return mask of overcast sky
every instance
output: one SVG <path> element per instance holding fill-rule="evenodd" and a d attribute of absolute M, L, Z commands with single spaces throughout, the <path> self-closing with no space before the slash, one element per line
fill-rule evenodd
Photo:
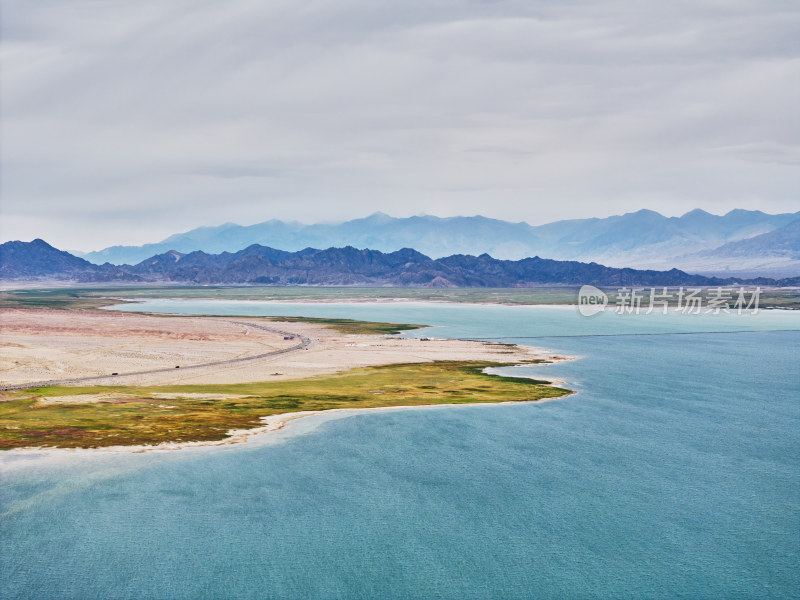
<path fill-rule="evenodd" d="M 157 241 L 174 232 L 232 221 L 246 225 L 274 218 L 311 222 L 347 220 L 380 210 L 395 216 L 476 214 L 537 224 L 559 219 L 609 215 L 645 208 L 676 216 L 697 207 L 720 214 L 737 207 L 776 212 L 800 211 L 800 4 L 795 0 L 574 0 L 328 0 L 190 0 L 3 0 L 0 233 L 3 240 L 41 237 L 61 248 L 81 250 Z"/>

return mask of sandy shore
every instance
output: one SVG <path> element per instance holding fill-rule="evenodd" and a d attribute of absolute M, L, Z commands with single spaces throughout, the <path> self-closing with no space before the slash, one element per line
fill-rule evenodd
<path fill-rule="evenodd" d="M 3 458 L 26 457 L 61 457 L 81 455 L 98 455 L 122 453 L 133 454 L 209 449 L 243 444 L 257 437 L 283 430 L 292 423 L 301 419 L 322 416 L 341 418 L 373 412 L 417 410 L 430 410 L 463 407 L 473 407 L 477 408 L 504 405 L 526 404 L 529 402 L 488 402 L 490 403 L 444 404 L 331 409 L 318 411 L 304 411 L 266 416 L 261 418 L 263 425 L 255 428 L 229 431 L 227 438 L 220 440 L 188 442 L 167 442 L 151 445 L 111 446 L 92 448 L 66 448 L 36 447 L 16 448 L 0 452 L 0 466 L 3 466 Z M 562 397 L 537 400 L 536 403 L 549 402 L 561 400 L 576 393 L 572 392 Z"/>
<path fill-rule="evenodd" d="M 13 384 L 97 376 L 164 368 L 184 367 L 194 364 L 233 359 L 286 348 L 298 343 L 278 334 L 223 320 L 197 318 L 165 317 L 97 311 L 17 310 L 0 310 L 0 381 L 5 384 Z M 117 383 L 131 384 L 146 383 L 145 379 L 121 377 L 110 381 L 99 381 L 93 384 Z M 169 381 L 170 377 L 152 378 L 152 382 Z"/>
<path fill-rule="evenodd" d="M 322 325 L 302 323 L 265 322 L 259 319 L 157 316 L 99 311 L 76 312 L 48 310 L 0 310 L 0 383 L 9 384 L 109 375 L 91 385 L 132 385 L 225 384 L 301 378 L 344 371 L 356 367 L 441 360 L 485 360 L 497 362 L 522 362 L 534 359 L 557 360 L 561 358 L 533 348 L 468 341 L 430 339 L 426 341 L 377 335 L 344 335 Z M 248 322 L 264 324 L 312 338 L 314 342 L 310 348 L 289 354 L 228 365 L 186 369 L 190 365 L 251 356 L 295 345 L 298 340 L 285 340 L 284 336 L 246 326 Z M 122 376 L 125 372 L 170 368 L 170 372 L 146 375 Z"/>

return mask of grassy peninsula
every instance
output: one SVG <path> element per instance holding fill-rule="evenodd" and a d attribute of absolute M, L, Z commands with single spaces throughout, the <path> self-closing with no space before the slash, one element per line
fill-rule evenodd
<path fill-rule="evenodd" d="M 407 331 L 429 327 L 426 325 L 364 321 L 341 318 L 292 317 L 280 316 L 282 317 L 264 317 L 263 320 L 294 323 L 311 323 L 325 326 L 342 334 L 351 335 L 394 335 Z"/>
<path fill-rule="evenodd" d="M 226 439 L 228 430 L 254 428 L 261 425 L 260 417 L 293 412 L 353 408 L 532 401 L 569 395 L 570 390 L 551 386 L 545 381 L 483 374 L 485 367 L 510 366 L 486 361 L 440 361 L 431 363 L 398 364 L 355 369 L 341 373 L 298 380 L 240 384 L 145 387 L 124 386 L 102 387 L 49 387 L 4 394 L 0 403 L 0 449 L 28 447 L 94 448 L 107 446 L 152 445 L 164 442 L 210 441 Z"/>

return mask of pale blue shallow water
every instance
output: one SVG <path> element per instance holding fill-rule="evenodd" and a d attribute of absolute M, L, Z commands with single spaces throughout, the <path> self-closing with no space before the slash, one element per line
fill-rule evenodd
<path fill-rule="evenodd" d="M 511 368 L 521 374 L 564 379 L 579 394 L 553 402 L 362 413 L 350 418 L 307 418 L 255 442 L 228 448 L 145 454 L 66 454 L 66 458 L 8 454 L 3 459 L 0 528 L 0 597 L 7 598 L 744 598 L 794 598 L 800 589 L 800 367 L 800 313 L 764 312 L 757 316 L 646 318 L 642 316 L 583 318 L 570 309 L 409 304 L 365 305 L 248 305 L 256 314 L 297 314 L 432 323 L 443 327 L 412 334 L 460 337 L 501 337 L 581 357 L 577 360 L 544 367 Z M 173 310 L 242 314 L 233 303 L 206 305 L 168 303 Z"/>

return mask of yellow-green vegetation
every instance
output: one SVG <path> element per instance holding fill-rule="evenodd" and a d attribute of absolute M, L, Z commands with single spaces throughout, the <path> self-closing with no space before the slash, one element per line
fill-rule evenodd
<path fill-rule="evenodd" d="M 358 335 L 381 334 L 393 335 L 405 331 L 429 327 L 425 325 L 363 321 L 339 318 L 286 317 L 267 317 L 266 320 L 272 321 L 309 323 L 323 325 L 336 331 L 343 334 L 354 334 Z"/>
<path fill-rule="evenodd" d="M 105 306 L 124 303 L 122 301 L 91 296 L 91 291 L 83 288 L 73 288 L 65 289 L 58 288 L 54 289 L 28 289 L 4 291 L 0 292 L 0 308 L 27 309 L 85 310 L 95 309 Z"/>
<path fill-rule="evenodd" d="M 352 408 L 531 401 L 568 395 L 570 390 L 550 386 L 546 381 L 490 375 L 482 371 L 488 366 L 510 366 L 481 361 L 441 361 L 432 363 L 406 364 L 361 368 L 337 374 L 298 380 L 240 384 L 143 387 L 124 386 L 52 387 L 7 393 L 0 398 L 0 448 L 39 447 L 86 448 L 122 445 L 149 445 L 167 442 L 223 440 L 230 429 L 247 429 L 261 426 L 260 417 L 289 412 Z M 46 404 L 48 398 L 102 393 L 105 399 L 101 402 Z"/>

